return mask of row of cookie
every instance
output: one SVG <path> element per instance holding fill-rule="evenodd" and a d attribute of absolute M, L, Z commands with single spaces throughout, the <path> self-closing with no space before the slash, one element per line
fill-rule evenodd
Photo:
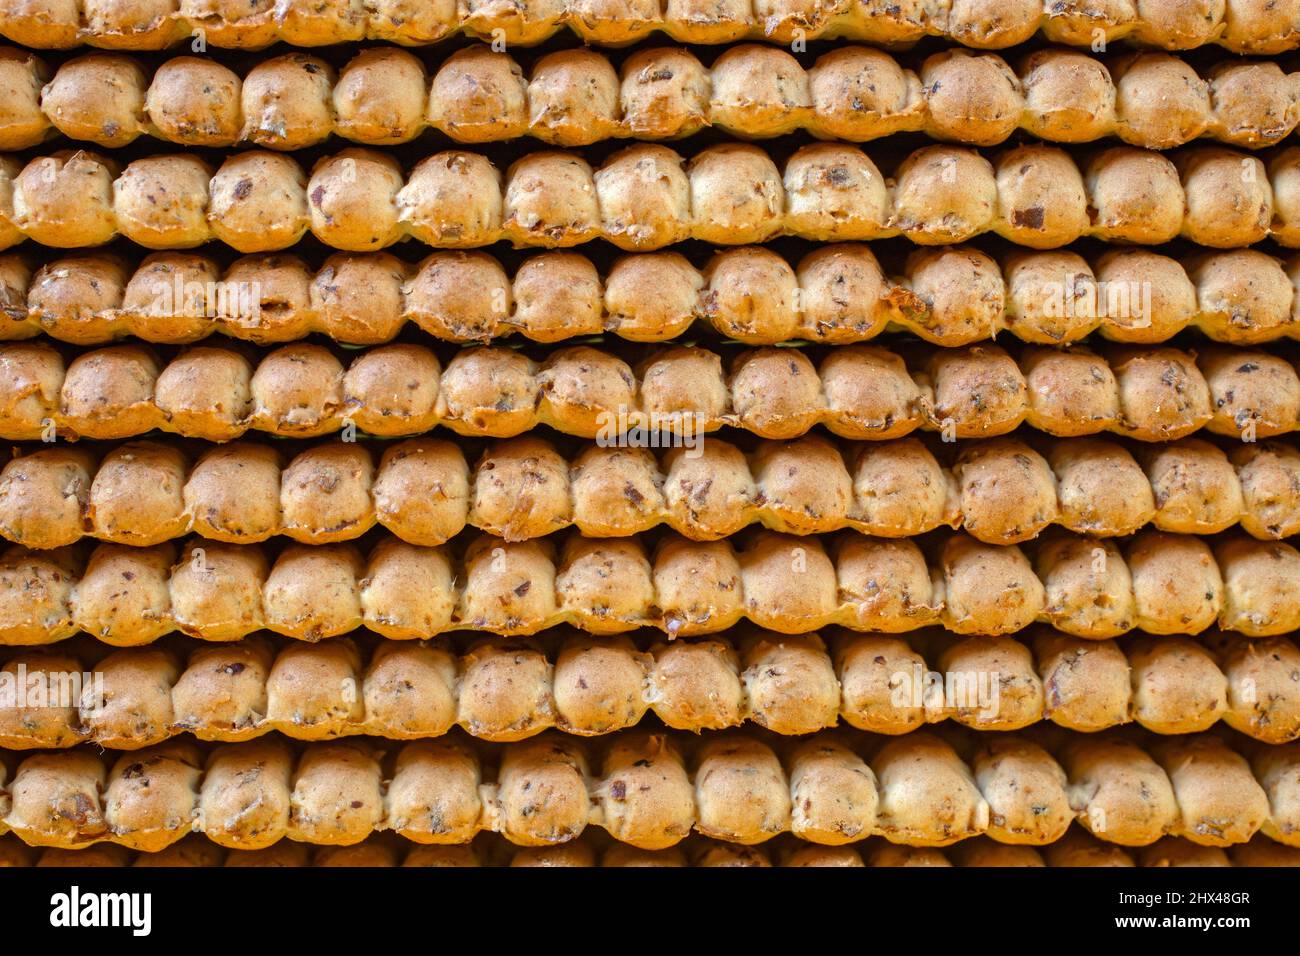
<path fill-rule="evenodd" d="M 537 59 L 528 76 L 512 56 L 486 45 L 464 48 L 443 60 L 431 80 L 422 59 L 397 47 L 360 51 L 340 72 L 318 57 L 296 52 L 260 61 L 243 77 L 212 59 L 180 55 L 148 74 L 139 60 L 122 54 L 94 53 L 65 62 L 54 72 L 30 52 L 0 48 L 0 150 L 27 150 L 56 134 L 117 149 L 145 135 L 182 145 L 226 148 L 243 143 L 288 151 L 318 145 L 335 134 L 358 143 L 380 145 L 408 142 L 431 128 L 462 144 L 502 141 L 529 135 L 561 147 L 585 146 L 607 138 L 672 139 L 714 126 L 744 137 L 773 137 L 804 129 L 818 138 L 864 141 L 903 131 L 922 131 L 937 139 L 988 146 L 1003 142 L 1019 129 L 1046 140 L 1083 143 L 1114 135 L 1132 145 L 1165 150 L 1204 136 L 1249 149 L 1278 144 L 1300 124 L 1300 76 L 1284 73 L 1276 62 L 1220 62 L 1202 76 L 1184 61 L 1164 53 L 1135 54 L 1110 65 L 1083 53 L 1049 48 L 1024 57 L 1015 72 L 1000 56 L 949 50 L 929 56 L 915 73 L 887 54 L 867 47 L 842 47 L 819 58 L 807 71 L 792 54 L 773 46 L 744 45 L 727 49 L 707 69 L 688 48 L 639 50 L 616 68 L 608 55 L 587 49 L 558 51 Z"/>
<path fill-rule="evenodd" d="M 1136 852 L 1098 840 L 1077 826 L 1043 848 L 999 843 L 986 837 L 975 837 L 944 849 L 893 844 L 879 837 L 858 844 L 833 847 L 777 837 L 775 845 L 745 846 L 695 836 L 672 848 L 645 851 L 617 841 L 603 845 L 586 833 L 577 839 L 551 847 L 518 847 L 481 838 L 460 845 L 421 845 L 373 836 L 355 845 L 318 847 L 286 840 L 261 850 L 228 850 L 195 833 L 156 853 L 134 853 L 116 844 L 103 843 L 77 850 L 49 847 L 37 851 L 11 836 L 0 839 L 0 867 L 21 866 L 56 867 L 430 867 L 595 867 L 913 867 L 1082 867 L 1086 866 L 1157 867 L 1300 866 L 1300 850 L 1259 836 L 1226 849 L 1202 846 L 1176 837 L 1166 837 Z"/>
<path fill-rule="evenodd" d="M 1001 48 L 1028 41 L 1040 30 L 1052 41 L 1090 47 L 1127 38 L 1140 44 L 1180 50 L 1215 43 L 1237 53 L 1272 55 L 1300 46 L 1300 5 L 1291 0 L 1117 0 L 1103 4 L 1078 0 L 968 0 L 939 4 L 923 0 L 651 0 L 511 0 L 231 0 L 11 0 L 0 12 L 0 34 L 27 47 L 65 49 L 84 44 L 116 49 L 164 49 L 194 36 L 217 48 L 260 49 L 277 42 L 310 47 L 372 39 L 414 46 L 438 42 L 459 32 L 514 45 L 538 44 L 567 26 L 588 44 L 622 46 L 661 31 L 683 43 L 721 44 L 749 37 L 780 43 L 842 37 L 889 45 L 911 44 L 927 36 L 943 36 L 967 46 Z"/>
<path fill-rule="evenodd" d="M 1044 747 L 1025 734 L 977 734 L 951 744 L 932 730 L 888 738 L 824 733 L 798 741 L 728 732 L 709 735 L 622 733 L 598 747 L 554 732 L 507 745 L 466 744 L 458 738 L 393 746 L 362 738 L 292 747 L 278 737 L 205 748 L 185 739 L 119 755 L 85 749 L 33 753 L 23 758 L 0 793 L 1 825 L 30 845 L 76 848 L 104 840 L 147 851 L 159 850 L 196 831 L 231 849 L 257 849 L 287 839 L 327 845 L 357 844 L 375 832 L 391 831 L 419 843 L 465 844 L 481 831 L 497 831 L 513 844 L 538 846 L 568 842 L 595 824 L 618 840 L 647 850 L 671 847 L 692 833 L 752 845 L 787 832 L 815 844 L 842 845 L 880 834 L 893 843 L 941 847 L 985 833 L 999 842 L 1045 846 L 1061 838 L 1075 820 L 1105 842 L 1141 847 L 1173 834 L 1210 847 L 1245 843 L 1259 832 L 1287 845 L 1300 844 L 1300 745 L 1231 747 L 1214 734 L 1144 739 L 1141 745 L 1116 735 L 1063 734 Z"/>
<path fill-rule="evenodd" d="M 439 340 L 481 343 L 518 334 L 545 343 L 608 332 L 633 341 L 665 341 L 685 335 L 697 320 L 744 344 L 765 345 L 800 339 L 841 345 L 869 340 L 888 330 L 906 330 L 935 345 L 954 346 L 989 339 L 1006 330 L 1023 341 L 1051 345 L 1080 341 L 1096 331 L 1111 341 L 1157 344 L 1192 326 L 1216 341 L 1248 345 L 1300 335 L 1300 256 L 1283 261 L 1254 249 L 1222 251 L 1178 261 L 1141 248 L 1113 248 L 1090 262 L 1069 251 L 1017 251 L 994 257 L 970 246 L 917 249 L 907 256 L 901 277 L 887 276 L 870 248 L 862 243 L 822 246 L 793 264 L 767 247 L 744 247 L 719 250 L 701 270 L 677 252 L 629 254 L 616 260 L 603 278 L 589 257 L 556 250 L 532 254 L 509 277 L 499 259 L 485 253 L 440 251 L 413 265 L 386 253 L 340 253 L 329 256 L 315 272 L 293 254 L 259 254 L 240 258 L 224 269 L 209 256 L 176 252 L 152 253 L 135 263 L 102 251 L 45 260 L 34 272 L 22 253 L 0 254 L 0 340 L 21 340 L 42 334 L 80 345 L 100 345 L 130 335 L 150 342 L 184 344 L 218 333 L 263 344 L 293 341 L 318 332 L 345 343 L 378 344 L 390 341 L 409 321 Z"/>
<path fill-rule="evenodd" d="M 513 544 L 485 534 L 456 549 L 419 547 L 386 536 L 364 555 L 353 544 L 288 545 L 274 558 L 265 547 L 191 539 L 179 548 L 171 543 L 144 548 L 101 543 L 85 561 L 80 549 L 34 552 L 12 545 L 0 560 L 0 645 L 48 645 L 83 631 L 117 647 L 146 644 L 176 630 L 211 641 L 234 640 L 263 628 L 310 642 L 365 628 L 396 639 L 425 638 L 457 629 L 528 635 L 567 623 L 603 635 L 656 627 L 673 636 L 722 632 L 743 620 L 784 633 L 804 633 L 838 623 L 856 630 L 899 632 L 936 624 L 957 633 L 1010 634 L 1041 620 L 1077 637 L 1112 637 L 1135 629 L 1156 634 L 1196 634 L 1214 625 L 1256 638 L 1300 629 L 1300 553 L 1289 544 L 1228 537 L 1211 545 L 1199 537 L 1144 531 L 1124 543 L 1060 533 L 1035 545 L 1032 559 L 1018 546 L 985 545 L 959 533 L 928 543 L 929 559 L 914 539 L 878 539 L 854 532 L 801 538 L 758 529 L 738 541 L 696 542 L 666 534 L 653 546 L 639 538 L 591 539 L 571 534 L 559 548 L 548 538 Z"/>
<path fill-rule="evenodd" d="M 1172 441 L 1202 429 L 1248 441 L 1295 431 L 1300 413 L 1300 372 L 1285 359 L 1261 350 L 1224 347 L 1197 353 L 1158 347 L 1114 346 L 1103 356 L 1080 346 L 1065 350 L 1026 346 L 1017 360 L 996 344 L 910 352 L 912 370 L 899 353 L 871 344 L 828 349 L 817 364 L 797 347 L 728 351 L 728 373 L 721 353 L 694 347 L 642 350 L 627 362 L 612 352 L 585 346 L 562 348 L 537 362 L 515 348 L 489 347 L 458 349 L 444 369 L 433 350 L 420 345 L 386 345 L 351 355 L 348 367 L 327 347 L 304 343 L 282 346 L 251 361 L 233 347 L 191 347 L 165 362 L 150 348 L 125 344 L 83 352 L 70 361 L 45 342 L 0 343 L 0 437 L 10 440 L 123 439 L 158 429 L 194 438 L 226 442 L 253 430 L 289 437 L 316 437 L 340 431 L 392 437 L 422 434 L 441 424 L 464 436 L 511 437 L 542 425 L 607 444 L 649 447 L 695 446 L 720 427 L 739 427 L 765 438 L 795 438 L 820 424 L 844 438 L 879 440 L 900 437 L 922 428 L 941 432 L 946 440 L 1003 435 L 1023 424 L 1063 438 L 1111 431 L 1144 441 Z"/>
<path fill-rule="evenodd" d="M 551 727 L 582 736 L 608 735 L 637 725 L 651 712 L 670 728 L 696 732 L 734 727 L 750 721 L 782 735 L 803 735 L 845 723 L 861 730 L 897 735 L 949 719 L 977 730 L 1014 731 L 1044 720 L 1089 733 L 1134 722 L 1157 734 L 1204 732 L 1219 722 L 1272 745 L 1300 738 L 1300 650 L 1289 639 L 1217 637 L 1208 644 L 1188 637 L 1138 638 L 1120 645 L 1040 630 L 1029 644 L 1006 636 L 956 639 L 943 632 L 920 632 L 907 639 L 835 632 L 828 647 L 817 634 L 786 636 L 746 628 L 735 636 L 671 642 L 592 637 L 569 631 L 540 640 L 477 638 L 464 642 L 381 641 L 362 654 L 351 638 L 276 646 L 260 639 L 194 648 L 183 668 L 179 656 L 166 648 L 131 648 L 96 657 L 105 648 L 13 652 L 0 670 L 0 746 L 14 750 L 65 748 L 87 741 L 109 749 L 135 750 L 186 732 L 210 741 L 242 742 L 275 731 L 303 741 L 362 735 L 398 739 L 438 738 L 458 727 L 478 739 L 504 743 L 532 737 Z"/>
<path fill-rule="evenodd" d="M 0 472 L 0 536 L 31 549 L 59 548 L 87 538 L 146 547 L 192 533 L 229 543 L 257 543 L 281 534 L 303 543 L 320 544 L 356 539 L 378 525 L 412 544 L 439 546 L 470 526 L 513 542 L 541 537 L 572 526 L 588 537 L 626 537 L 664 525 L 695 541 L 722 539 L 754 524 L 792 534 L 821 534 L 848 528 L 888 538 L 918 535 L 945 526 L 962 529 L 985 543 L 1008 544 L 1030 540 L 1055 523 L 1075 532 L 1099 537 L 1129 535 L 1148 525 L 1174 533 L 1214 534 L 1236 525 L 1263 541 L 1300 534 L 1300 450 L 1283 443 L 1243 443 L 1228 453 L 1198 438 L 1128 449 L 1112 441 L 1074 439 L 1049 442 L 1043 455 L 1020 439 L 993 439 L 960 444 L 949 469 L 917 438 L 838 446 L 815 434 L 784 443 L 764 442 L 747 453 L 720 439 L 655 455 L 648 449 L 589 445 L 567 459 L 551 441 L 527 435 L 487 446 L 471 469 L 464 449 L 446 440 L 419 438 L 390 445 L 380 454 L 367 443 L 332 442 L 307 448 L 287 463 L 274 445 L 240 443 L 205 450 L 195 461 L 174 445 L 145 441 L 113 447 L 99 459 L 86 447 L 43 448 L 11 459 Z"/>
<path fill-rule="evenodd" d="M 390 154 L 353 147 L 317 160 L 309 176 L 293 156 L 259 150 L 230 155 L 217 170 L 192 153 L 139 158 L 122 168 L 116 160 L 78 149 L 29 159 L 0 154 L 0 250 L 29 239 L 54 248 L 100 246 L 120 235 L 151 249 L 188 249 L 216 239 L 243 253 L 287 249 L 309 232 L 328 247 L 371 252 L 410 238 L 438 248 L 470 248 L 507 240 L 521 247 L 570 247 L 601 238 L 627 250 L 655 250 L 689 238 L 726 246 L 761 242 L 783 234 L 821 241 L 880 239 L 901 234 L 924 246 L 960 242 L 990 231 L 1029 248 L 1055 248 L 1085 237 L 1155 245 L 1181 237 L 1203 246 L 1233 249 L 1271 238 L 1287 247 L 1300 247 L 1300 148 L 1285 149 L 1270 161 L 1220 147 L 1190 147 L 1175 160 L 1157 152 L 1126 146 L 1106 148 L 1081 165 L 1061 148 L 1032 143 L 1000 152 L 992 162 L 971 148 L 935 145 L 913 151 L 887 179 L 859 146 L 821 142 L 800 148 L 780 168 L 762 148 L 728 142 L 704 148 L 688 160 L 663 145 L 639 144 L 612 155 L 595 171 L 578 152 L 538 151 L 517 159 L 503 175 L 484 154 L 450 150 L 425 157 L 407 174 Z"/>

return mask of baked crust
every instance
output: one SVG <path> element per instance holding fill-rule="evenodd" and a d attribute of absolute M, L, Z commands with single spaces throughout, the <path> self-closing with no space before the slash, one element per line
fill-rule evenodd
<path fill-rule="evenodd" d="M 1156 344 L 1194 327 L 1219 342 L 1248 346 L 1297 335 L 1300 309 L 1295 291 L 1300 261 L 1280 261 L 1257 250 L 1233 250 L 1194 256 L 1184 263 L 1141 249 L 1112 249 L 1090 263 L 1073 252 L 1021 250 L 995 258 L 969 246 L 916 250 L 906 259 L 901 276 L 887 276 L 867 244 L 839 243 L 822 246 L 794 263 L 758 245 L 719 250 L 699 269 L 678 252 L 637 253 L 618 258 L 602 277 L 588 257 L 567 250 L 532 254 L 509 276 L 499 260 L 483 252 L 437 251 L 414 266 L 388 253 L 340 253 L 327 257 L 314 272 L 296 255 L 255 253 L 223 267 L 207 255 L 160 251 L 133 262 L 95 251 L 55 258 L 33 271 L 18 252 L 0 256 L 0 338 L 17 341 L 43 333 L 77 345 L 100 345 L 129 335 L 155 343 L 188 344 L 216 333 L 261 344 L 291 341 L 316 332 L 348 344 L 382 344 L 411 323 L 440 340 L 478 344 L 514 335 L 545 343 L 608 332 L 632 341 L 667 341 L 685 334 L 696 320 L 744 344 L 769 345 L 796 339 L 844 345 L 873 339 L 887 330 L 906 330 L 935 345 L 960 347 L 1008 332 L 1024 342 L 1061 346 L 1097 333 L 1114 342 Z M 1232 361 L 1232 352 L 1215 350 L 1215 366 Z"/>
<path fill-rule="evenodd" d="M 578 736 L 604 736 L 634 727 L 650 712 L 676 731 L 719 730 L 751 722 L 780 735 L 799 736 L 845 723 L 860 730 L 897 736 L 946 719 L 975 730 L 1019 730 L 1042 721 L 1089 734 L 1132 722 L 1159 735 L 1197 734 L 1222 721 L 1267 744 L 1282 744 L 1300 738 L 1300 701 L 1285 686 L 1300 654 L 1288 638 L 1251 639 L 1213 635 L 1210 647 L 1186 637 L 1140 637 L 1122 644 L 1040 629 L 1026 642 L 1010 637 L 973 636 L 954 641 L 926 631 L 906 637 L 830 632 L 829 648 L 817 634 L 789 636 L 748 628 L 733 636 L 672 642 L 590 637 L 572 631 L 526 640 L 471 639 L 441 648 L 414 642 L 378 641 L 363 655 L 351 638 L 274 648 L 263 638 L 193 649 L 184 668 L 169 651 L 142 647 L 112 652 L 93 666 L 104 677 L 103 695 L 65 708 L 6 707 L 0 714 L 0 740 L 7 749 L 66 748 L 86 741 L 117 749 L 140 749 L 185 732 L 207 741 L 238 742 L 276 731 L 300 741 L 363 735 L 401 740 L 444 736 L 457 726 L 478 739 L 503 742 L 525 739 L 553 727 Z M 3 671 L 13 675 L 85 673 L 88 657 L 40 650 L 10 654 Z M 931 672 L 997 679 L 997 698 L 971 683 L 969 699 L 920 680 Z M 1268 691 L 1252 700 L 1251 685 Z"/>
<path fill-rule="evenodd" d="M 408 744 L 391 755 L 367 741 L 322 741 L 295 752 L 277 739 L 220 745 L 204 755 L 194 744 L 161 744 L 108 762 L 81 749 L 33 755 L 19 763 L 4 824 L 26 844 L 72 848 L 103 842 L 156 852 L 198 830 L 226 849 L 265 849 L 287 836 L 296 842 L 344 847 L 361 843 L 373 832 L 393 831 L 418 844 L 467 844 L 478 831 L 495 830 L 520 848 L 569 844 L 591 824 L 639 850 L 668 849 L 694 831 L 725 843 L 759 845 L 787 831 L 812 844 L 844 846 L 876 834 L 905 847 L 944 847 L 984 833 L 998 843 L 1047 846 L 1050 855 L 1074 818 L 1104 842 L 1142 848 L 1170 834 L 1210 848 L 1245 844 L 1268 822 L 1271 837 L 1287 825 L 1242 756 L 1212 735 L 1152 740 L 1147 749 L 1116 736 L 1075 737 L 1053 753 L 1023 737 L 1004 735 L 965 762 L 954 747 L 928 730 L 889 739 L 865 739 L 854 749 L 825 734 L 795 747 L 775 749 L 762 738 L 733 732 L 696 741 L 677 734 L 622 734 L 598 750 L 553 732 L 491 749 L 459 739 Z M 382 760 L 396 767 L 386 793 L 380 786 Z M 50 805 L 78 806 L 67 818 L 52 818 Z M 233 813 L 256 800 L 257 813 Z M 740 786 L 750 799 L 732 800 Z"/>
<path fill-rule="evenodd" d="M 11 459 L 0 472 L 0 537 L 36 550 L 64 547 L 84 538 L 149 547 L 193 532 L 213 540 L 249 545 L 282 534 L 302 543 L 319 544 L 358 539 L 378 523 L 411 545 L 439 546 L 470 526 L 514 542 L 541 537 L 571 526 L 592 537 L 627 537 L 664 524 L 693 541 L 715 540 L 755 524 L 788 534 L 824 534 L 848 528 L 887 538 L 910 537 L 949 525 L 990 544 L 1014 544 L 1034 539 L 1053 525 L 1097 537 L 1125 536 L 1148 526 L 1177 533 L 1216 534 L 1237 525 L 1261 540 L 1283 539 L 1300 523 L 1300 499 L 1287 476 L 1300 475 L 1300 452 L 1272 443 L 1234 462 L 1214 444 L 1198 439 L 1140 447 L 1136 456 L 1116 441 L 1062 438 L 1047 443 L 1045 456 L 1018 439 L 976 440 L 941 458 L 916 437 L 875 443 L 831 442 L 815 434 L 794 440 L 763 442 L 747 453 L 718 438 L 702 443 L 696 452 L 592 445 L 565 456 L 553 443 L 527 435 L 493 443 L 474 461 L 450 441 L 424 438 L 404 440 L 379 451 L 364 443 L 334 442 L 310 447 L 287 461 L 271 446 L 239 442 L 208 450 L 194 461 L 172 446 L 150 441 L 124 443 L 97 459 L 79 448 L 49 448 Z"/>
<path fill-rule="evenodd" d="M 1193 353 L 1166 347 L 1115 346 L 1101 355 L 1079 345 L 1062 351 L 1027 345 L 1015 359 L 997 344 L 908 352 L 911 368 L 898 353 L 870 344 L 829 349 L 817 364 L 800 348 L 728 349 L 729 367 L 724 373 L 723 355 L 698 347 L 671 347 L 630 356 L 635 366 L 610 352 L 583 345 L 557 349 L 539 362 L 512 348 L 482 347 L 458 350 L 444 369 L 432 349 L 414 344 L 386 345 L 354 354 L 346 368 L 334 351 L 313 343 L 295 343 L 261 355 L 255 369 L 239 350 L 203 345 L 189 348 L 165 363 L 147 346 L 119 345 L 82 352 L 71 363 L 44 341 L 0 344 L 0 437 L 30 441 L 49 436 L 124 439 L 155 429 L 224 443 L 252 431 L 304 438 L 324 436 L 349 427 L 384 438 L 420 434 L 440 424 L 463 436 L 512 437 L 541 424 L 579 437 L 616 440 L 629 429 L 643 427 L 680 436 L 668 444 L 685 446 L 722 426 L 738 427 L 768 439 L 794 439 L 820 423 L 842 438 L 881 441 L 926 429 L 948 440 L 1002 436 L 1024 423 L 1058 438 L 1112 432 L 1144 442 L 1179 440 L 1201 430 L 1253 441 L 1294 431 L 1300 387 L 1293 365 L 1258 349 Z"/>
<path fill-rule="evenodd" d="M 417 2 L 413 0 L 333 0 L 323 3 L 295 0 L 240 2 L 229 0 L 100 0 L 14 0 L 0 19 L 0 32 L 16 43 L 37 48 L 66 49 L 83 43 L 113 49 L 164 49 L 202 30 L 207 43 L 219 47 L 259 50 L 277 41 L 310 47 L 372 39 L 412 46 L 433 43 L 460 32 L 484 39 L 500 38 L 511 45 L 536 45 L 566 26 L 588 44 L 623 46 L 660 30 L 679 42 L 703 44 L 731 43 L 747 37 L 785 45 L 797 40 L 845 37 L 880 45 L 908 46 L 926 36 L 939 36 L 973 48 L 1003 48 L 1028 41 L 1039 29 L 1051 42 L 1083 46 L 1129 38 L 1141 45 L 1183 50 L 1213 43 L 1239 54 L 1274 55 L 1300 44 L 1300 12 L 1293 4 L 1267 0 L 1129 0 L 1046 2 L 1040 0 L 965 0 L 939 5 L 917 0 L 848 4 L 838 0 L 764 0 L 707 5 L 692 0 L 601 2 L 597 0 L 531 0 L 526 4 L 500 4 L 484 0 Z"/>
<path fill-rule="evenodd" d="M 675 636 L 717 633 L 742 620 L 783 633 L 804 633 L 834 624 L 865 631 L 903 632 L 938 623 L 954 633 L 995 635 L 1016 632 L 1039 620 L 1081 637 L 1113 637 L 1135 629 L 1152 634 L 1198 634 L 1213 625 L 1252 637 L 1276 636 L 1298 628 L 1300 612 L 1288 598 L 1300 574 L 1300 552 L 1288 544 L 1233 537 L 1215 541 L 1147 529 L 1126 540 L 1123 552 L 1110 540 L 1055 534 L 1033 548 L 1033 561 L 1018 545 L 988 545 L 961 533 L 930 544 L 929 558 L 911 538 L 871 538 L 851 530 L 833 538 L 791 536 L 758 529 L 738 540 L 696 542 L 666 534 L 653 549 L 639 538 L 593 539 L 570 534 L 560 550 L 549 537 L 513 543 L 483 534 L 463 548 L 421 547 L 387 536 L 364 553 L 352 544 L 288 545 L 273 560 L 260 545 L 234 545 L 198 538 L 144 548 L 101 543 L 85 562 L 69 548 L 39 553 L 11 545 L 0 565 L 0 644 L 44 646 L 84 630 L 117 647 L 147 644 L 173 629 L 212 641 L 235 640 L 262 628 L 310 642 L 363 627 L 394 638 L 423 638 L 454 630 L 482 630 L 505 635 L 531 634 L 566 623 L 595 634 L 617 634 L 653 626 Z"/>
<path fill-rule="evenodd" d="M 788 832 L 810 845 L 843 846 L 877 835 L 905 848 L 945 847 L 983 834 L 1001 844 L 1039 846 L 1059 865 L 1079 838 L 1066 832 L 1074 819 L 1102 843 L 1084 842 L 1101 854 L 1107 844 L 1142 848 L 1170 835 L 1209 847 L 1243 847 L 1266 826 L 1271 837 L 1293 822 L 1275 790 L 1273 804 L 1244 757 L 1213 735 L 1153 739 L 1143 746 L 1117 736 L 1078 736 L 1050 749 L 1017 735 L 1000 735 L 968 757 L 931 730 L 890 738 L 862 738 L 854 748 L 825 733 L 793 747 L 776 747 L 765 738 L 733 731 L 698 739 L 675 733 L 624 733 L 597 748 L 554 732 L 504 746 L 476 744 L 459 738 L 387 749 L 365 740 L 316 742 L 294 752 L 278 738 L 211 747 L 169 742 L 112 760 L 80 749 L 30 755 L 19 764 L 10 788 L 14 800 L 3 823 L 31 846 L 82 848 L 102 842 L 153 852 L 177 844 L 195 830 L 225 849 L 266 850 L 285 838 L 300 843 L 347 848 L 388 830 L 420 845 L 466 845 L 480 831 L 496 831 L 517 847 L 569 848 L 581 858 L 591 852 L 577 838 L 591 826 L 640 851 L 667 850 L 693 832 L 727 844 L 756 846 Z M 381 787 L 384 763 L 393 768 L 389 786 Z M 66 815 L 51 815 L 51 806 L 69 808 Z"/>
<path fill-rule="evenodd" d="M 0 249 L 27 239 L 58 248 L 94 247 L 121 235 L 149 248 L 186 249 L 216 238 L 243 253 L 285 250 L 308 230 L 325 245 L 345 251 L 377 251 L 409 237 L 439 248 L 472 248 L 507 240 L 519 247 L 566 248 L 602 238 L 627 251 L 653 250 L 690 238 L 721 245 L 747 245 L 787 234 L 820 241 L 860 241 L 902 235 L 925 247 L 961 242 L 990 231 L 1032 249 L 1058 248 L 1083 237 L 1147 245 L 1169 242 L 1180 235 L 1203 247 L 1231 249 L 1272 237 L 1283 245 L 1297 245 L 1295 150 L 1285 151 L 1269 162 L 1219 146 L 1190 147 L 1174 160 L 1156 151 L 1121 145 L 1100 151 L 1081 166 L 1059 147 L 1038 144 L 987 156 L 966 146 L 932 145 L 912 152 L 887 179 L 865 152 L 850 143 L 815 143 L 798 149 L 780 170 L 765 150 L 735 142 L 710 146 L 687 158 L 661 145 L 639 144 L 616 153 L 595 170 L 576 152 L 542 151 L 525 154 L 501 174 L 484 155 L 462 151 L 437 152 L 405 172 L 387 153 L 356 147 L 318 159 L 309 174 L 289 155 L 262 150 L 231 155 L 214 174 L 194 155 L 164 155 L 135 160 L 119 171 L 116 161 L 85 150 L 59 152 L 0 169 L 0 184 L 13 200 L 0 206 Z"/>

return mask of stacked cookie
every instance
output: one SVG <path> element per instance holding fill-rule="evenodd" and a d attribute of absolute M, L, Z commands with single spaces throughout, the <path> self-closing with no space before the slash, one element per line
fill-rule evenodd
<path fill-rule="evenodd" d="M 0 866 L 1300 866 L 1300 470 L 1300 146 L 1300 80 L 1278 56 L 1300 47 L 1300 0 L 1050 2 L 437 0 L 11 0 L 1 12 L 0 155 L 0 437 L 13 445 L 0 480 Z"/>

